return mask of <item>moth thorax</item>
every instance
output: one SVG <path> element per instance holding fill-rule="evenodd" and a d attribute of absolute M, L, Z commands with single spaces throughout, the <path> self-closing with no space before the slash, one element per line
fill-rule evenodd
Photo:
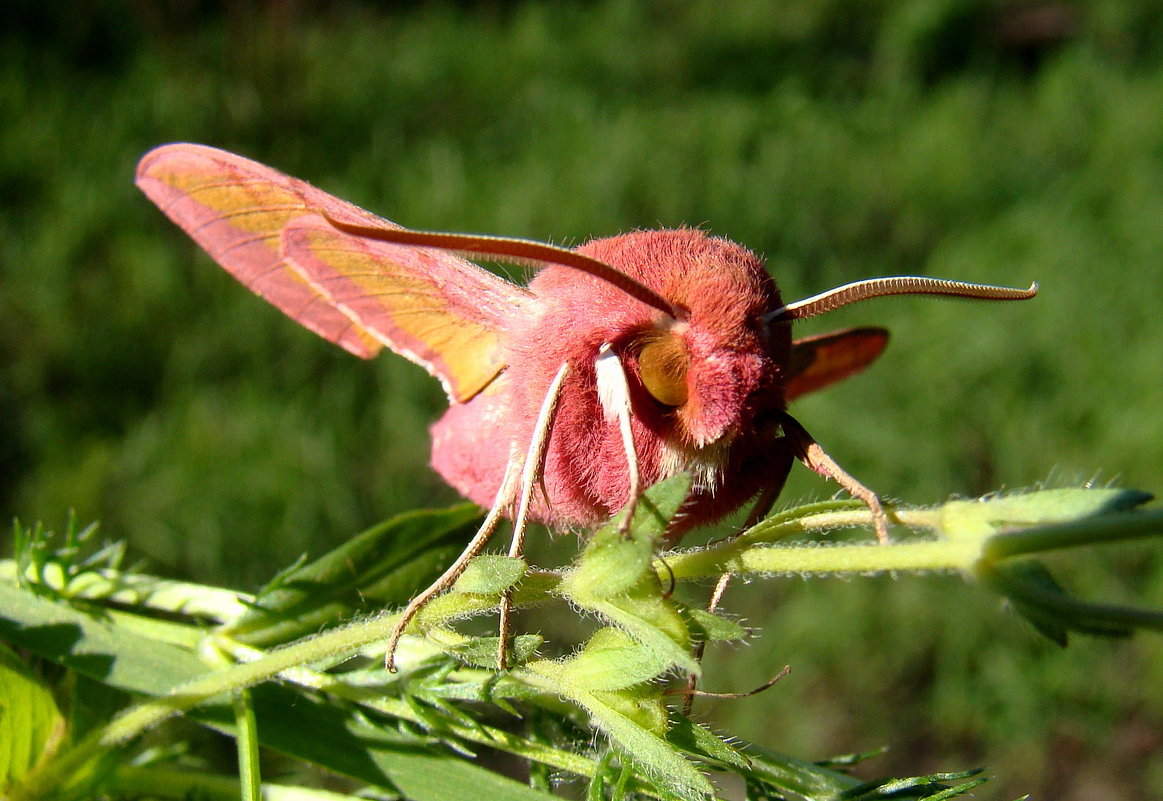
<path fill-rule="evenodd" d="M 690 361 L 690 354 L 681 336 L 671 330 L 657 330 L 647 334 L 642 338 L 638 358 L 640 377 L 645 390 L 657 401 L 665 406 L 676 407 L 683 405 L 688 399 L 687 377 Z"/>

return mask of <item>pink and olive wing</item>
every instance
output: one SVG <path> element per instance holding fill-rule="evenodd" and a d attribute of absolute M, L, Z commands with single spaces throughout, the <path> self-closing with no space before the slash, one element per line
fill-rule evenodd
<path fill-rule="evenodd" d="M 330 227 L 327 220 L 369 229 L 394 229 L 398 226 L 276 170 L 225 151 L 190 144 L 160 146 L 143 157 L 137 169 L 137 183 L 147 196 L 238 280 L 304 326 L 361 357 L 370 358 L 386 346 L 418 362 L 441 380 L 450 397 L 463 402 L 481 390 L 504 366 L 499 348 L 507 317 L 528 300 L 528 292 L 448 252 L 368 242 Z"/>
<path fill-rule="evenodd" d="M 426 368 L 442 381 L 449 396 L 463 403 L 484 389 L 504 367 L 503 339 L 506 322 L 530 313 L 531 297 L 527 291 L 441 249 L 401 245 L 353 235 L 338 230 L 322 215 L 307 215 L 291 221 L 283 235 L 283 259 L 312 285 L 329 303 L 354 318 L 380 342 Z"/>
<path fill-rule="evenodd" d="M 800 339 L 793 342 L 785 397 L 789 401 L 803 394 L 819 389 L 855 374 L 864 369 L 882 353 L 888 342 L 888 331 L 881 328 L 852 328 Z"/>

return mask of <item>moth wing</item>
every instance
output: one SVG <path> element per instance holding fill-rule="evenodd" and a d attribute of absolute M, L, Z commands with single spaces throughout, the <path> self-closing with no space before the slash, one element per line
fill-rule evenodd
<path fill-rule="evenodd" d="M 501 346 L 507 319 L 531 301 L 528 292 L 453 254 L 440 250 L 370 241 L 335 229 L 326 220 L 372 229 L 399 229 L 395 224 L 264 165 L 218 149 L 193 144 L 175 144 L 158 147 L 140 159 L 136 183 L 159 208 L 242 283 L 307 328 L 364 359 L 374 356 L 385 346 L 418 363 L 439 379 L 451 398 L 463 402 L 478 393 L 504 368 Z"/>
<path fill-rule="evenodd" d="M 883 352 L 888 340 L 888 331 L 882 328 L 865 327 L 840 330 L 793 341 L 789 364 L 786 397 L 788 401 L 836 382 L 862 371 Z"/>
<path fill-rule="evenodd" d="M 450 397 L 462 403 L 482 391 L 504 367 L 503 339 L 506 321 L 528 313 L 532 302 L 530 293 L 442 249 L 397 244 L 356 236 L 338 230 L 320 215 L 307 215 L 289 222 L 283 234 L 283 260 L 303 276 L 326 301 L 356 321 L 378 341 L 422 366 L 440 379 Z"/>

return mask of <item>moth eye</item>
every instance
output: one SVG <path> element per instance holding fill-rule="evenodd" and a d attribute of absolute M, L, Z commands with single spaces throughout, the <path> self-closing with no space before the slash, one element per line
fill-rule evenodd
<path fill-rule="evenodd" d="M 681 406 L 687 401 L 688 393 L 686 381 L 690 357 L 682 338 L 671 332 L 659 332 L 647 337 L 639 352 L 638 358 L 640 375 L 644 387 L 653 398 L 663 405 L 674 407 Z"/>

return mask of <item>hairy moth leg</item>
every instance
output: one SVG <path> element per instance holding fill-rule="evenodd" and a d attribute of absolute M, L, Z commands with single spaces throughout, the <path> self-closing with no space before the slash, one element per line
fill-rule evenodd
<path fill-rule="evenodd" d="M 777 455 L 779 462 L 775 466 L 771 481 L 763 490 L 753 505 L 741 529 L 725 539 L 733 539 L 741 535 L 767 516 L 785 485 L 795 458 L 795 452 L 786 448 L 781 448 Z M 729 572 L 721 574 L 709 599 L 707 609 L 712 615 L 717 609 L 733 574 Z M 695 695 L 700 694 L 697 690 L 697 677 L 693 674 L 688 676 L 683 693 L 683 715 L 690 715 Z M 692 652 L 695 661 L 700 663 L 705 652 L 706 641 L 695 642 Z"/>
<path fill-rule="evenodd" d="M 562 386 L 569 367 L 568 362 L 562 364 L 551 383 L 543 400 L 525 458 L 519 488 L 518 508 L 513 523 L 513 533 L 508 554 L 512 559 L 518 557 L 522 552 L 527 524 L 527 517 L 535 485 L 540 485 L 544 491 L 543 477 L 546 454 Z M 508 644 L 511 633 L 512 588 L 503 593 L 499 603 L 499 625 L 498 668 L 503 670 L 508 668 Z"/>
<path fill-rule="evenodd" d="M 600 403 L 607 421 L 617 420 L 628 468 L 629 488 L 628 500 L 623 519 L 620 525 L 620 533 L 624 535 L 629 529 L 641 490 L 638 460 L 631 425 L 632 408 L 629 387 L 622 363 L 608 342 L 601 346 L 595 365 L 596 380 Z"/>
<path fill-rule="evenodd" d="M 506 510 L 515 499 L 518 485 L 517 479 L 522 470 L 523 459 L 514 451 L 510 457 L 504 478 L 493 505 L 474 537 L 454 562 L 429 587 L 413 598 L 401 612 L 388 640 L 385 662 L 389 672 L 396 672 L 395 653 L 401 636 L 420 610 L 436 595 L 450 588 L 464 571 L 468 563 L 480 553 L 495 532 Z"/>
<path fill-rule="evenodd" d="M 851 496 L 864 502 L 872 513 L 873 525 L 878 541 L 882 544 L 888 544 L 889 540 L 887 515 L 879 498 L 876 494 L 845 471 L 825 452 L 808 432 L 791 416 L 784 412 L 781 422 L 785 435 L 795 447 L 797 456 L 803 464 L 821 476 L 834 480 Z"/>

